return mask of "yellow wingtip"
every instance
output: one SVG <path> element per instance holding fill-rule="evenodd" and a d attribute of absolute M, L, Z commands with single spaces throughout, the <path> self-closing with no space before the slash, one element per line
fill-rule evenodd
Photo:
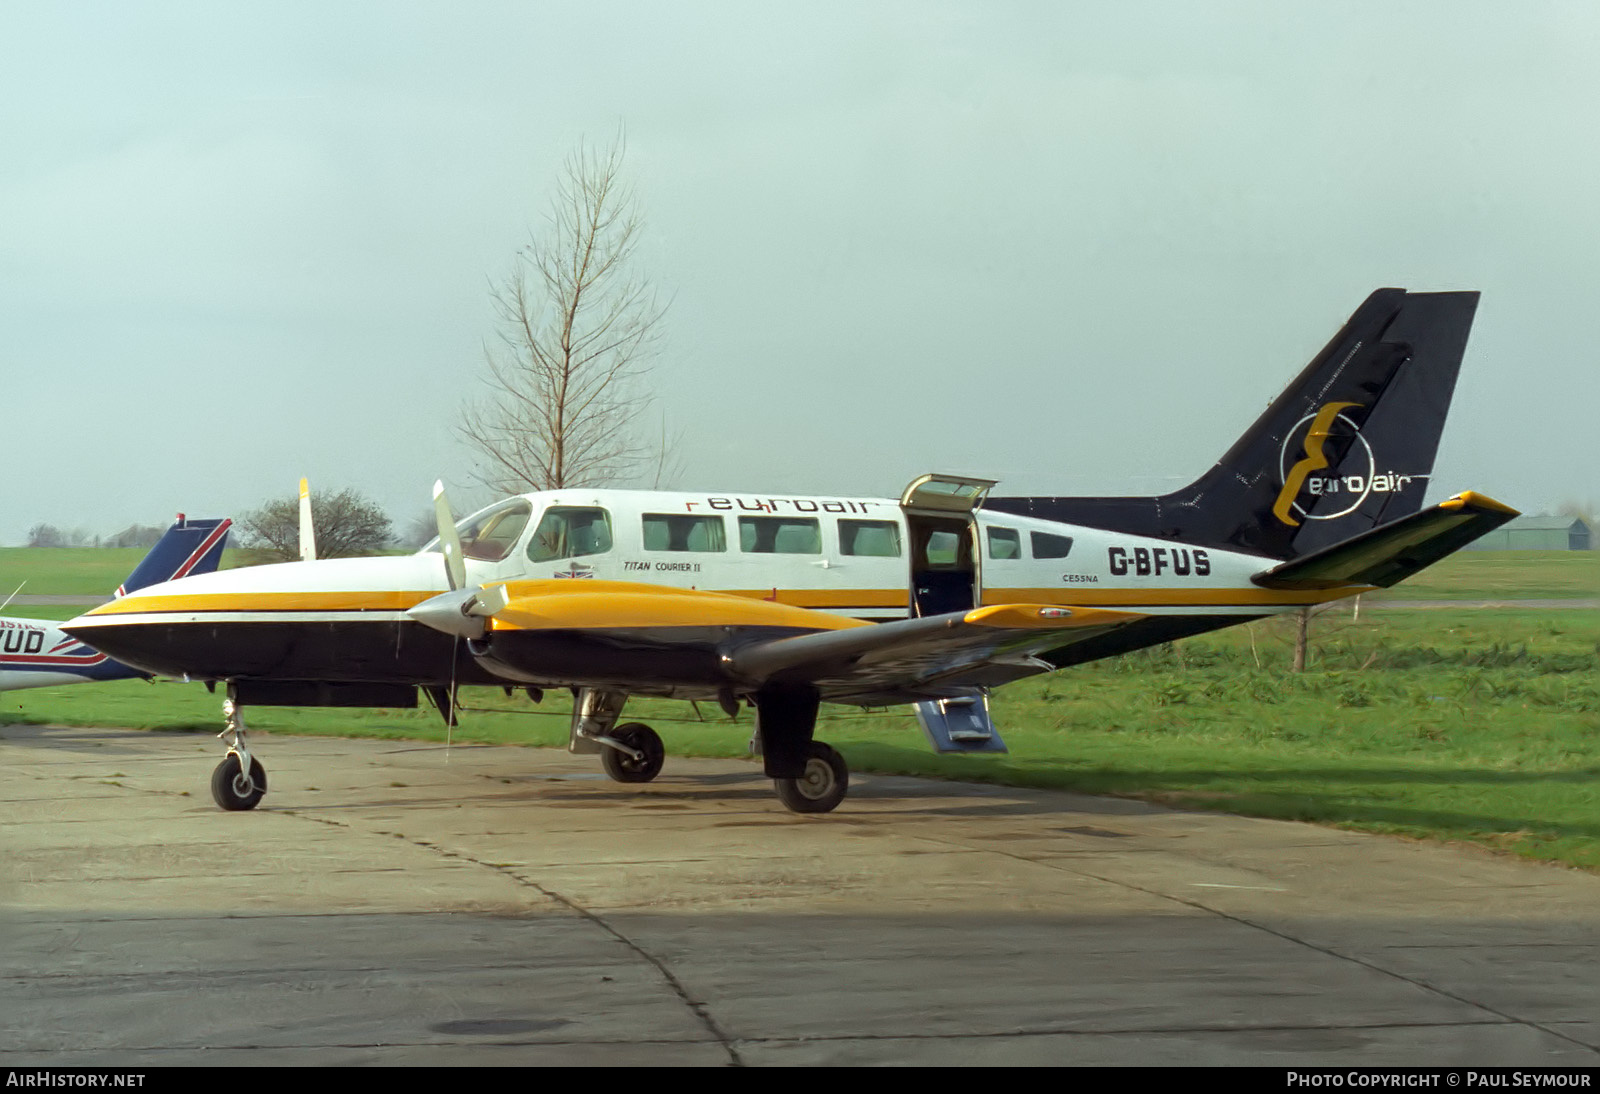
<path fill-rule="evenodd" d="M 1472 491 L 1464 491 L 1448 499 L 1440 504 L 1440 508 L 1451 510 L 1469 508 L 1503 513 L 1515 516 L 1522 515 L 1519 511 L 1484 494 Z"/>
<path fill-rule="evenodd" d="M 1137 618 L 1141 613 L 1075 606 L 1032 604 L 989 605 L 973 610 L 964 617 L 964 621 L 973 625 L 1025 629 L 1058 629 L 1113 624 Z"/>

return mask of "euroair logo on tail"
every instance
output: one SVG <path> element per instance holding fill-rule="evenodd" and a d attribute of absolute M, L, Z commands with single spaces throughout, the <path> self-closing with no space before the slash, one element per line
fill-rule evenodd
<path fill-rule="evenodd" d="M 1352 414 L 1362 412 L 1362 404 L 1351 402 L 1330 402 L 1298 421 L 1285 438 L 1280 455 L 1280 474 L 1284 482 L 1271 511 L 1284 525 L 1297 526 L 1304 520 L 1333 520 L 1356 511 L 1373 493 L 1397 492 L 1428 476 L 1408 474 L 1390 469 L 1380 469 L 1379 458 Z M 1329 447 L 1330 440 L 1345 452 L 1336 467 Z M 1298 450 L 1300 458 L 1290 466 L 1290 461 Z M 1320 506 L 1322 499 L 1335 499 Z"/>

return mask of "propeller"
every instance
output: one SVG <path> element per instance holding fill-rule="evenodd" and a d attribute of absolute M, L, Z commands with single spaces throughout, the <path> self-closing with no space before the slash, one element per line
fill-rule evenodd
<path fill-rule="evenodd" d="M 444 486 L 441 479 L 435 483 L 433 493 L 435 516 L 439 534 L 440 547 L 444 560 L 448 585 L 451 590 L 461 590 L 465 585 L 465 568 L 463 551 Z"/>
<path fill-rule="evenodd" d="M 436 481 L 433 493 L 435 514 L 449 591 L 421 602 L 406 611 L 409 617 L 432 628 L 459 638 L 480 639 L 488 632 L 488 619 L 507 605 L 508 595 L 504 585 L 495 585 L 484 588 L 467 588 L 463 550 L 442 481 Z"/>
<path fill-rule="evenodd" d="M 311 497 L 307 478 L 303 477 L 299 483 L 299 538 L 300 556 L 302 561 L 312 561 L 316 559 L 315 534 L 312 513 Z"/>

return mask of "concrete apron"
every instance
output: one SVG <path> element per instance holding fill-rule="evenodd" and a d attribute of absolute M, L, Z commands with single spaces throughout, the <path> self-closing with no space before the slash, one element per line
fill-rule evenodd
<path fill-rule="evenodd" d="M 541 750 L 252 736 L 272 790 L 254 813 L 222 813 L 206 786 L 221 749 L 209 736 L 13 725 L 0 733 L 0 1065 L 218 1064 L 927 1064 L 1596 1065 L 1600 1060 L 1600 877 L 1462 850 L 1293 824 L 1159 809 L 1118 800 L 902 778 L 857 776 L 840 811 L 820 818 L 787 814 L 754 764 L 671 757 L 656 783 L 628 787 L 606 780 L 594 759 Z"/>

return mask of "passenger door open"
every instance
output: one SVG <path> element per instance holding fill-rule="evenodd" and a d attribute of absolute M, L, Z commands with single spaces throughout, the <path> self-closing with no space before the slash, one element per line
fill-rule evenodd
<path fill-rule="evenodd" d="M 910 560 L 909 587 L 911 616 L 919 617 L 969 610 L 982 604 L 982 579 L 975 512 L 995 484 L 993 480 L 931 474 L 915 479 L 902 494 L 901 505 L 906 517 Z M 992 723 L 986 690 L 975 688 L 914 704 L 916 713 L 930 744 L 940 753 L 1008 751 Z"/>
<path fill-rule="evenodd" d="M 968 610 L 981 604 L 981 578 L 974 512 L 995 484 L 992 480 L 931 474 L 916 479 L 905 489 L 900 503 L 906 517 L 910 563 L 909 584 L 911 614 L 918 617 Z"/>

